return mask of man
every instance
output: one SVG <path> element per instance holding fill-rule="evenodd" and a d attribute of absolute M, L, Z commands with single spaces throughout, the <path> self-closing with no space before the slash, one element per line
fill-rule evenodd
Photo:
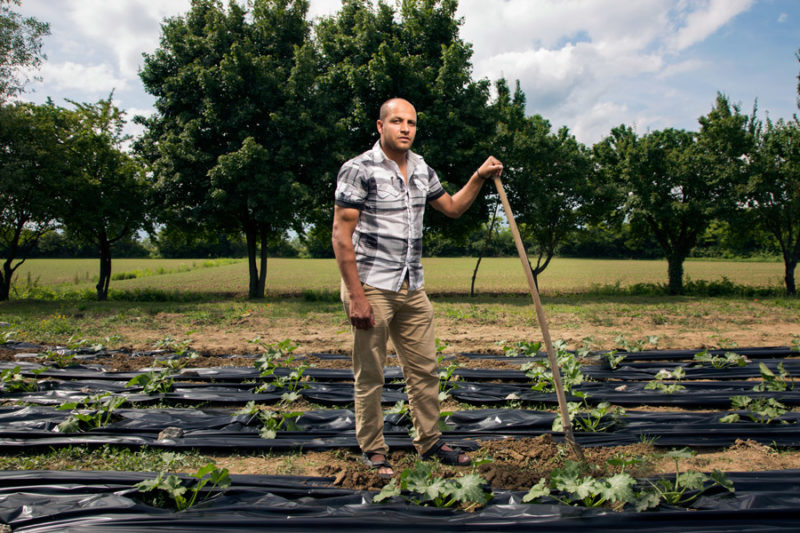
<path fill-rule="evenodd" d="M 438 399 L 439 379 L 437 375 L 433 309 L 424 290 L 421 260 L 422 222 L 426 202 L 450 218 L 457 218 L 469 208 L 486 180 L 502 171 L 502 163 L 490 156 L 455 195 L 451 196 L 443 189 L 436 174 L 421 157 L 411 151 L 417 128 L 417 116 L 413 104 L 396 97 L 381 105 L 377 128 L 380 137 L 372 149 L 345 163 L 338 174 L 332 237 L 332 243 L 342 279 L 342 299 L 354 330 L 353 365 L 355 380 L 356 437 L 363 453 L 362 460 L 384 477 L 392 477 L 394 473 L 387 459 L 388 449 L 383 436 L 383 415 L 381 405 L 387 338 L 391 338 L 405 378 L 412 421 L 417 433 L 413 444 L 423 458 L 437 458 L 445 464 L 468 465 L 471 461 L 467 455 L 443 443 L 438 425 L 440 410 Z"/>

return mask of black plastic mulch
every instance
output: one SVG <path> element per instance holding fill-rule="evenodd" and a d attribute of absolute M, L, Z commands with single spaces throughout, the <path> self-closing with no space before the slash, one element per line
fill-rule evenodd
<path fill-rule="evenodd" d="M 692 511 L 667 507 L 641 513 L 572 507 L 555 503 L 522 504 L 522 492 L 497 491 L 486 506 L 473 513 L 414 505 L 399 501 L 382 504 L 371 503 L 375 493 L 333 488 L 330 478 L 258 476 L 233 476 L 230 488 L 185 511 L 175 512 L 153 507 L 143 502 L 133 487 L 139 481 L 152 478 L 153 474 L 124 472 L 30 471 L 0 473 L 0 521 L 10 525 L 14 532 L 37 533 L 53 532 L 230 531 L 299 531 L 318 532 L 324 529 L 415 531 L 531 531 L 582 533 L 589 531 L 627 531 L 713 533 L 750 531 L 761 532 L 796 531 L 800 523 L 799 506 L 800 472 L 792 471 L 727 474 L 737 490 L 734 494 L 710 491 L 695 502 Z"/>
<path fill-rule="evenodd" d="M 247 415 L 234 415 L 231 409 L 120 409 L 114 412 L 118 420 L 104 427 L 77 433 L 59 433 L 55 428 L 68 416 L 67 412 L 47 407 L 0 408 L 0 449 L 27 449 L 57 446 L 109 444 L 138 447 L 144 446 L 174 449 L 229 449 L 270 450 L 356 448 L 353 411 L 346 409 L 330 409 L 307 411 L 294 420 L 295 425 L 282 428 L 273 440 L 259 437 L 260 422 Z M 646 440 L 660 446 L 726 447 L 743 438 L 786 447 L 800 447 L 800 413 L 787 413 L 771 424 L 752 422 L 742 412 L 742 421 L 732 424 L 719 422 L 721 413 L 667 413 L 632 411 L 612 425 L 609 417 L 602 420 L 609 430 L 601 432 L 575 432 L 576 439 L 582 446 L 614 446 L 632 444 Z M 443 418 L 443 430 L 445 438 L 464 442 L 468 447 L 477 448 L 476 440 L 510 437 L 532 437 L 553 433 L 551 429 L 555 414 L 547 412 L 507 409 L 477 409 L 452 413 Z M 386 415 L 384 429 L 388 445 L 394 448 L 411 450 L 410 421 L 405 414 Z M 158 438 L 166 428 L 180 428 L 181 435 Z M 554 433 L 555 438 L 560 441 L 561 433 Z"/>

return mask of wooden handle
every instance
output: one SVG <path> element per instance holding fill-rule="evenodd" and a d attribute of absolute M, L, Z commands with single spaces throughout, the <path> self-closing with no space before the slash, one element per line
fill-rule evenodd
<path fill-rule="evenodd" d="M 537 317 L 542 333 L 549 360 L 564 430 L 565 437 L 579 461 L 585 462 L 584 454 L 575 440 L 569 417 L 566 396 L 564 390 L 556 354 L 551 339 L 543 308 L 523 243 L 499 175 L 495 174 L 494 182 L 506 214 L 514 239 L 515 243 L 529 286 L 532 298 L 535 306 Z"/>

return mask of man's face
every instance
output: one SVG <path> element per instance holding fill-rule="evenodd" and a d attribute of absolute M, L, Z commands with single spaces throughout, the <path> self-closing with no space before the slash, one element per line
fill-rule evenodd
<path fill-rule="evenodd" d="M 377 127 L 380 134 L 381 145 L 385 152 L 407 152 L 412 146 L 416 133 L 416 124 L 417 116 L 414 107 L 406 101 L 398 99 L 390 102 L 387 106 L 387 112 L 385 118 L 377 121 Z"/>

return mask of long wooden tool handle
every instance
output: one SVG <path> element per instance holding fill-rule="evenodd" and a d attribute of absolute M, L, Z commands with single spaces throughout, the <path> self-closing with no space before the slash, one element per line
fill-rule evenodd
<path fill-rule="evenodd" d="M 565 437 L 579 461 L 585 462 L 583 451 L 575 440 L 569 417 L 567 403 L 557 359 L 550 335 L 543 308 L 523 243 L 499 175 L 495 174 L 494 182 L 505 211 L 514 239 L 516 246 L 528 283 L 547 351 L 560 411 Z"/>

